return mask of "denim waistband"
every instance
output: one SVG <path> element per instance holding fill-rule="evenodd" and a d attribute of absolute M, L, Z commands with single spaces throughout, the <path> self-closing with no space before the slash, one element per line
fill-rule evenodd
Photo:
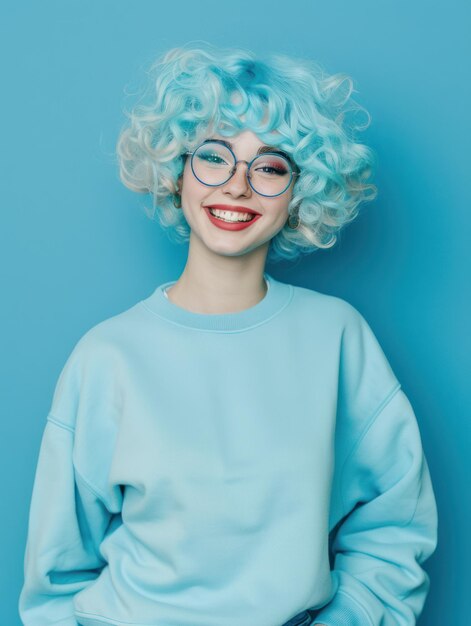
<path fill-rule="evenodd" d="M 313 613 L 308 610 L 304 610 L 296 615 L 286 622 L 281 625 L 284 626 L 307 626 L 312 625 L 314 617 Z M 78 622 L 78 626 L 82 626 L 80 622 Z"/>
<path fill-rule="evenodd" d="M 305 610 L 295 616 L 283 624 L 282 626 L 309 626 L 313 621 L 314 617 L 309 610 Z"/>

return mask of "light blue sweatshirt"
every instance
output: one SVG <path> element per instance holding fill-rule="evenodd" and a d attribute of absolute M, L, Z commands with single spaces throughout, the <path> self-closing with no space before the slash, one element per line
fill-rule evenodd
<path fill-rule="evenodd" d="M 431 582 L 421 565 L 434 552 L 437 541 L 437 510 L 432 484 L 415 414 L 369 325 L 357 309 L 341 298 L 280 282 L 265 273 L 270 288 L 260 303 L 234 314 L 197 314 L 173 304 L 163 293 L 174 281 L 159 285 L 151 295 L 130 308 L 92 327 L 77 341 L 57 381 L 42 440 L 31 501 L 23 587 L 18 608 L 25 626 L 279 626 L 306 608 L 318 610 L 315 621 L 330 626 L 412 626 L 422 610 Z"/>

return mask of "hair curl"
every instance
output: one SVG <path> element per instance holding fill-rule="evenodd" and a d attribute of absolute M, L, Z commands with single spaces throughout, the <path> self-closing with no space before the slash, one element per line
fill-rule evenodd
<path fill-rule="evenodd" d="M 350 97 L 354 90 L 352 78 L 342 73 L 329 75 L 315 62 L 274 53 L 264 61 L 248 50 L 217 48 L 203 41 L 197 47 L 185 46 L 171 49 L 156 60 L 148 71 L 150 80 L 142 98 L 150 98 L 150 102 L 139 103 L 125 113 L 129 122 L 121 131 L 116 145 L 121 180 L 130 190 L 152 194 L 153 204 L 149 217 L 157 216 L 172 240 L 178 243 L 189 241 L 190 229 L 181 210 L 174 208 L 173 199 L 184 164 L 183 153 L 192 150 L 214 130 L 227 137 L 248 128 L 270 145 L 277 145 L 292 156 L 301 173 L 294 185 L 288 214 L 299 214 L 300 224 L 296 231 L 286 225 L 270 242 L 267 261 L 292 260 L 320 248 L 330 248 L 336 243 L 338 231 L 358 215 L 360 202 L 376 198 L 377 186 L 368 182 L 375 162 L 375 153 L 356 139 L 355 132 L 369 127 L 370 119 L 368 112 Z M 368 121 L 362 126 L 355 122 L 356 114 L 364 112 Z"/>

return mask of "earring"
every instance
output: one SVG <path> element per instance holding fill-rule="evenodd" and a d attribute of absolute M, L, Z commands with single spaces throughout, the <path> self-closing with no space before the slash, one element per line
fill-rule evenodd
<path fill-rule="evenodd" d="M 173 195 L 173 203 L 175 207 L 176 208 L 180 208 L 182 207 L 181 200 L 181 196 L 178 192 L 179 190 L 177 187 L 176 191 L 177 193 Z"/>
<path fill-rule="evenodd" d="M 298 228 L 300 224 L 300 220 L 299 215 L 297 212 L 295 214 L 291 214 L 288 219 L 287 222 L 289 228 L 294 230 Z M 293 221 L 293 217 L 294 219 L 296 221 Z"/>

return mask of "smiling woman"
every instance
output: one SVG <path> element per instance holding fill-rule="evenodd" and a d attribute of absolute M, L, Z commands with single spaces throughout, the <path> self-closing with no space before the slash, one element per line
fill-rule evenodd
<path fill-rule="evenodd" d="M 191 229 L 182 215 L 175 210 L 173 201 L 179 192 L 178 181 L 183 164 L 180 156 L 192 151 L 204 140 L 215 137 L 215 132 L 230 145 L 226 138 L 250 129 L 271 150 L 276 149 L 297 169 L 298 180 L 289 201 L 288 212 L 297 228 L 292 228 L 286 223 L 269 244 L 267 261 L 290 260 L 336 244 L 338 230 L 356 217 L 360 203 L 375 198 L 377 188 L 368 180 L 373 171 L 374 153 L 357 138 L 357 133 L 368 125 L 368 112 L 352 99 L 353 80 L 345 74 L 330 75 L 315 62 L 276 54 L 265 61 L 246 50 L 217 50 L 207 44 L 196 48 L 171 49 L 150 67 L 148 87 L 141 102 L 128 113 L 130 125 L 122 130 L 117 146 L 122 180 L 132 190 L 151 193 L 153 201 L 152 217 L 157 217 L 175 242 L 188 242 Z M 362 113 L 367 120 L 361 125 Z"/>
<path fill-rule="evenodd" d="M 412 626 L 422 610 L 430 584 L 422 565 L 436 547 L 437 514 L 433 489 L 415 414 L 370 326 L 360 312 L 343 299 L 276 280 L 266 269 L 266 262 L 294 258 L 334 244 L 339 230 L 356 216 L 360 202 L 373 198 L 377 188 L 368 181 L 374 156 L 358 139 L 350 113 L 363 110 L 351 100 L 352 80 L 344 74 L 329 75 L 314 62 L 277 55 L 263 61 L 250 51 L 212 48 L 210 44 L 169 50 L 150 70 L 149 102 L 134 107 L 117 146 L 122 181 L 131 189 L 152 195 L 153 213 L 175 241 L 188 243 L 188 259 L 180 278 L 160 284 L 134 306 L 94 326 L 78 341 L 61 372 L 47 417 L 32 496 L 20 613 L 24 626 L 246 626 Z"/>

